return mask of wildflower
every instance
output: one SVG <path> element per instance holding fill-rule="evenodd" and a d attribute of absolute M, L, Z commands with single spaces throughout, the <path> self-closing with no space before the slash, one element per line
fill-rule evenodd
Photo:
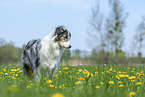
<path fill-rule="evenodd" d="M 15 74 L 15 76 L 18 76 L 18 74 Z"/>
<path fill-rule="evenodd" d="M 3 69 L 4 72 L 6 72 L 6 69 Z"/>
<path fill-rule="evenodd" d="M 114 84 L 114 81 L 110 81 L 107 83 L 111 84 Z"/>
<path fill-rule="evenodd" d="M 103 65 L 106 66 L 106 64 Z"/>
<path fill-rule="evenodd" d="M 142 85 L 142 83 L 141 82 L 137 82 L 137 85 Z"/>
<path fill-rule="evenodd" d="M 125 77 L 124 74 L 120 74 L 119 77 Z"/>
<path fill-rule="evenodd" d="M 3 72 L 0 72 L 0 74 L 3 74 Z"/>
<path fill-rule="evenodd" d="M 117 79 L 121 79 L 116 75 L 115 75 Z"/>
<path fill-rule="evenodd" d="M 74 83 L 76 84 L 81 84 L 81 81 L 77 81 L 77 82 Z"/>
<path fill-rule="evenodd" d="M 132 76 L 127 79 L 135 79 L 137 77 L 134 76 Z"/>
<path fill-rule="evenodd" d="M 118 83 L 123 83 L 120 81 L 118 81 Z"/>
<path fill-rule="evenodd" d="M 106 74 L 104 72 L 100 72 L 104 75 Z"/>
<path fill-rule="evenodd" d="M 61 89 L 62 87 L 60 84 L 59 88 Z"/>
<path fill-rule="evenodd" d="M 130 75 L 125 75 L 123 76 L 128 78 L 129 76 Z"/>
<path fill-rule="evenodd" d="M 57 78 L 57 74 L 56 73 L 55 78 Z"/>
<path fill-rule="evenodd" d="M 31 85 L 27 85 L 27 88 L 31 88 Z"/>
<path fill-rule="evenodd" d="M 52 97 L 66 97 L 62 94 L 60 93 L 56 93 L 51 96 Z"/>
<path fill-rule="evenodd" d="M 99 73 L 97 72 L 96 70 L 95 75 Z"/>
<path fill-rule="evenodd" d="M 127 67 L 127 69 L 130 69 L 130 67 Z"/>
<path fill-rule="evenodd" d="M 66 68 L 62 68 L 65 70 L 70 69 L 68 67 L 64 67 Z"/>
<path fill-rule="evenodd" d="M 77 70 L 80 72 L 83 70 L 81 69 Z"/>
<path fill-rule="evenodd" d="M 52 80 L 47 80 L 46 83 L 52 83 Z"/>
<path fill-rule="evenodd" d="M 105 84 L 103 82 L 99 82 L 103 85 Z"/>
<path fill-rule="evenodd" d="M 51 87 L 55 87 L 55 86 L 50 84 L 49 86 Z"/>
<path fill-rule="evenodd" d="M 16 79 L 17 78 L 13 76 L 12 79 Z"/>
<path fill-rule="evenodd" d="M 135 92 L 131 92 L 129 93 L 130 97 L 134 96 L 136 93 Z"/>
<path fill-rule="evenodd" d="M 134 78 L 132 81 L 131 79 L 131 82 L 135 82 Z"/>
<path fill-rule="evenodd" d="M 17 85 L 11 85 L 11 87 L 17 87 Z"/>
<path fill-rule="evenodd" d="M 124 85 L 122 84 L 120 84 L 119 87 L 124 87 Z"/>
<path fill-rule="evenodd" d="M 101 87 L 99 86 L 95 86 L 96 89 L 99 89 Z"/>
<path fill-rule="evenodd" d="M 11 92 L 16 93 L 20 91 L 20 89 L 18 88 L 14 88 L 8 87 L 8 90 Z"/>
<path fill-rule="evenodd" d="M 31 83 L 31 85 L 34 85 L 34 83 Z"/>
<path fill-rule="evenodd" d="M 78 89 L 83 89 L 83 87 L 79 87 Z"/>

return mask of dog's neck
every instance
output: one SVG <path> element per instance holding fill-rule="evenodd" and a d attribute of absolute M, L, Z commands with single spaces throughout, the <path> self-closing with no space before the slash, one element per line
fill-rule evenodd
<path fill-rule="evenodd" d="M 55 42 L 54 33 L 56 32 L 53 32 L 51 33 L 47 36 L 44 37 L 41 42 L 41 53 L 45 56 L 50 57 L 48 58 L 55 57 L 59 56 L 62 48 L 61 49 L 58 43 L 59 42 Z M 50 53 L 51 51 L 51 55 Z"/>

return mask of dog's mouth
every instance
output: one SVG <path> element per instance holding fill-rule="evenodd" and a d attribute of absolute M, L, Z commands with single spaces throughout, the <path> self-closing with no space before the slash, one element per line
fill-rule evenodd
<path fill-rule="evenodd" d="M 59 41 L 59 46 L 64 48 L 69 49 L 72 47 L 69 42 L 63 42 Z"/>

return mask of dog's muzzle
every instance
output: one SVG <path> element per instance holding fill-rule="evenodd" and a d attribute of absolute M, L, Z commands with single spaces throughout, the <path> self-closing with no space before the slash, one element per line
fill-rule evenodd
<path fill-rule="evenodd" d="M 63 47 L 67 49 L 70 49 L 72 47 L 70 43 L 71 42 L 59 42 L 59 44 L 62 48 Z"/>

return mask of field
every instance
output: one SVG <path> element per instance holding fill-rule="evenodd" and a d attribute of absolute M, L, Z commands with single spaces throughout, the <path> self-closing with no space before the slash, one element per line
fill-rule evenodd
<path fill-rule="evenodd" d="M 1 83 L 0 90 L 0 97 L 145 97 L 145 74 L 144 76 L 145 70 L 145 66 L 121 66 L 107 65 L 85 66 L 81 65 L 77 66 L 60 66 L 58 71 L 53 79 L 49 79 L 45 77 L 42 79 L 40 83 L 36 83 L 34 79 L 27 78 L 23 78 L 22 73 L 22 72 L 19 66 L 11 66 L 1 65 L 0 68 L 0 85 Z"/>

